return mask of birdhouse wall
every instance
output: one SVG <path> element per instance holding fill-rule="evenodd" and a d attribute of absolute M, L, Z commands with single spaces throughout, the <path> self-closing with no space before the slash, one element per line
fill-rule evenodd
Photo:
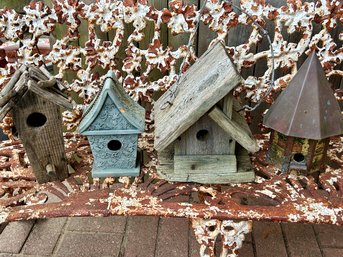
<path fill-rule="evenodd" d="M 112 130 L 132 130 L 137 129 L 131 124 L 130 124 L 124 116 L 111 99 L 111 98 L 107 96 L 106 100 L 105 100 L 100 112 L 93 122 L 91 124 L 87 130 L 91 131 Z"/>
<path fill-rule="evenodd" d="M 94 157 L 93 171 L 99 170 L 114 169 L 132 169 L 136 167 L 137 154 L 137 150 L 138 134 L 131 134 L 127 135 L 105 135 L 87 136 L 91 146 L 92 153 Z"/>
<path fill-rule="evenodd" d="M 324 160 L 326 156 L 327 146 L 326 145 L 329 139 L 319 140 L 320 141 L 301 138 L 294 138 L 293 143 L 291 150 L 291 157 L 289 163 L 289 172 L 295 171 L 294 172 L 298 171 L 301 173 L 308 174 L 320 170 L 322 166 Z M 272 135 L 273 136 L 271 146 L 268 153 L 268 157 L 271 163 L 280 167 L 284 164 L 287 146 L 289 137 L 275 131 Z"/>
<path fill-rule="evenodd" d="M 64 146 L 62 119 L 59 107 L 56 105 L 43 99 L 30 91 L 28 91 L 20 100 L 13 110 L 14 123 L 25 148 L 28 157 L 38 182 L 42 183 L 55 180 L 57 179 L 62 180 L 68 176 L 67 163 Z M 48 175 L 46 171 L 46 166 L 49 164 L 53 164 L 56 169 L 56 175 Z"/>
<path fill-rule="evenodd" d="M 229 146 L 235 143 L 226 132 L 214 122 L 206 115 L 201 118 L 185 132 L 175 141 L 175 155 L 224 155 L 235 154 L 230 151 L 233 148 Z"/>

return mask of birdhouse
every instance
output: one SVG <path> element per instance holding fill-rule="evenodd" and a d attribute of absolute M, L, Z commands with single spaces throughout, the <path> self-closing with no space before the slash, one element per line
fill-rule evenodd
<path fill-rule="evenodd" d="M 225 47 L 221 43 L 217 43 L 200 57 L 180 79 L 179 83 L 170 88 L 155 104 L 155 147 L 159 155 L 158 173 L 162 178 L 173 181 L 190 181 L 202 183 L 229 183 L 253 181 L 254 177 L 248 153 L 258 151 L 259 147 L 254 139 L 243 115 L 237 112 L 241 108 L 238 101 L 232 96 L 232 91 L 242 80 L 226 51 Z"/>
<path fill-rule="evenodd" d="M 22 65 L 14 74 L 11 79 L 1 91 L 0 108 L 0 119 L 2 120 L 9 111 L 12 111 L 13 118 L 15 127 L 26 151 L 29 160 L 37 180 L 40 183 L 57 180 L 63 180 L 68 176 L 67 161 L 64 144 L 62 118 L 60 107 L 68 109 L 72 109 L 72 104 L 62 92 L 65 88 L 53 78 L 47 70 L 33 66 L 29 66 Z"/>
<path fill-rule="evenodd" d="M 139 175 L 140 169 L 140 157 L 137 152 L 138 136 L 145 129 L 145 109 L 127 95 L 121 84 L 117 81 L 114 73 L 109 70 L 101 92 L 85 111 L 85 113 L 79 127 L 80 133 L 87 136 L 89 141 L 94 158 L 92 173 L 94 177 L 121 176 L 135 176 Z"/>
<path fill-rule="evenodd" d="M 323 171 L 325 168 L 328 145 L 329 145 L 330 137 L 342 134 L 343 130 L 343 121 L 339 105 L 330 86 L 323 69 L 315 53 L 311 53 L 287 87 L 279 96 L 264 117 L 264 125 L 272 130 L 270 137 L 269 147 L 267 159 L 272 163 L 280 167 L 283 172 L 287 172 L 306 175 L 316 171 Z"/>

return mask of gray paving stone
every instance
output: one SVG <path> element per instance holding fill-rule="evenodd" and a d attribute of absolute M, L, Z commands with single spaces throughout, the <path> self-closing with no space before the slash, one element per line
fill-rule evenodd
<path fill-rule="evenodd" d="M 324 248 L 323 251 L 323 256 L 326 257 L 342 257 L 343 255 L 343 249 L 341 248 L 342 249 L 336 248 Z"/>
<path fill-rule="evenodd" d="M 328 225 L 313 225 L 314 228 L 317 234 L 317 236 L 319 243 L 321 247 L 339 248 L 343 248 L 343 228 L 342 226 Z"/>
<path fill-rule="evenodd" d="M 88 232 L 114 233 L 123 233 L 125 228 L 126 218 L 127 217 L 121 216 L 112 216 L 110 217 L 83 217 L 71 218 L 68 225 L 67 230 L 71 231 Z"/>
<path fill-rule="evenodd" d="M 322 255 L 316 239 L 314 231 L 312 225 L 308 224 L 299 224 L 287 223 L 282 225 L 285 235 L 287 243 L 288 250 L 290 257 L 322 257 Z"/>
<path fill-rule="evenodd" d="M 8 224 L 0 235 L 0 252 L 3 253 L 19 253 L 28 236 L 35 221 L 31 220 L 30 221 L 26 221 L 14 222 Z"/>
<path fill-rule="evenodd" d="M 34 255 L 34 254 L 43 255 L 51 255 L 61 233 L 64 225 L 66 222 L 67 218 L 55 218 L 53 219 L 41 220 L 37 221 L 23 248 L 22 253 Z"/>
<path fill-rule="evenodd" d="M 242 247 L 239 251 L 239 257 L 253 257 L 254 255 L 253 249 L 253 245 L 251 243 L 245 242 Z"/>
<path fill-rule="evenodd" d="M 60 243 L 57 251 L 56 256 L 65 257 L 106 257 L 113 256 L 117 257 L 119 255 L 120 247 L 122 240 L 123 235 L 119 234 L 87 233 L 66 232 L 63 237 Z"/>
<path fill-rule="evenodd" d="M 154 256 L 156 244 L 158 224 L 159 217 L 128 217 L 126 233 L 125 232 L 124 244 L 121 251 L 124 257 L 150 257 Z"/>
<path fill-rule="evenodd" d="M 182 218 L 161 218 L 160 223 L 158 237 L 156 253 L 155 257 L 188 257 L 188 232 L 189 226 L 188 219 Z"/>
<path fill-rule="evenodd" d="M 189 257 L 199 257 L 200 248 L 200 244 L 197 241 L 195 237 L 194 232 L 191 226 L 190 225 L 189 238 Z"/>
<path fill-rule="evenodd" d="M 253 235 L 255 244 L 256 252 L 256 257 L 287 257 L 287 253 L 280 225 L 281 224 L 269 222 L 255 222 L 253 228 Z"/>

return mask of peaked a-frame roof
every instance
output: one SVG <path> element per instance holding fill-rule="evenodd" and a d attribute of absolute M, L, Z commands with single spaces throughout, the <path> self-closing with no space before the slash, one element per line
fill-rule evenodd
<path fill-rule="evenodd" d="M 264 117 L 264 125 L 288 136 L 318 140 L 341 134 L 343 133 L 343 120 L 339 105 L 330 86 L 323 69 L 316 54 L 312 53 L 306 60 L 285 90 L 279 96 Z"/>
<path fill-rule="evenodd" d="M 109 71 L 106 76 L 103 88 L 97 97 L 93 101 L 85 110 L 85 114 L 80 124 L 79 129 L 80 133 L 86 132 L 87 130 L 100 113 L 105 102 L 108 96 L 112 100 L 116 107 L 129 123 L 138 130 L 134 132 L 143 132 L 145 127 L 145 109 L 136 102 L 130 97 L 126 93 L 124 89 L 117 80 L 115 75 L 113 71 Z M 110 132 L 117 130 L 114 127 Z"/>
<path fill-rule="evenodd" d="M 165 93 L 159 98 L 154 107 L 155 121 L 155 149 L 160 152 L 167 147 L 204 115 L 240 83 L 242 82 L 242 78 L 230 58 L 223 44 L 219 42 L 207 50 L 187 71 L 180 79 L 179 83 L 174 85 Z M 173 95 L 175 96 L 170 105 L 165 107 L 166 103 L 170 102 Z"/>

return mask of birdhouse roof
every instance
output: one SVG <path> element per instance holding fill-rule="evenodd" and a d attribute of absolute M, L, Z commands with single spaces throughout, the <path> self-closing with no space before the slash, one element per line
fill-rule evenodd
<path fill-rule="evenodd" d="M 225 48 L 221 43 L 218 43 L 207 50 L 188 70 L 180 79 L 178 83 L 172 86 L 155 104 L 155 147 L 159 152 L 167 147 L 204 115 L 243 80 L 231 60 Z M 173 102 L 170 104 L 167 102 Z"/>
<path fill-rule="evenodd" d="M 11 79 L 1 91 L 0 94 L 2 96 L 0 99 L 0 120 L 2 120 L 6 114 L 10 111 L 25 93 L 29 90 L 41 97 L 55 104 L 70 110 L 74 107 L 71 102 L 68 98 L 62 91 L 65 87 L 53 77 L 50 74 L 43 66 L 39 68 L 35 66 L 29 66 L 23 65 L 12 75 Z"/>
<path fill-rule="evenodd" d="M 306 60 L 287 87 L 279 96 L 264 117 L 264 125 L 288 136 L 318 140 L 341 134 L 343 133 L 343 121 L 341 111 L 330 84 L 326 78 L 324 71 L 316 54 L 312 53 Z"/>
<path fill-rule="evenodd" d="M 112 100 L 116 107 L 129 123 L 137 129 L 136 133 L 143 132 L 145 128 L 145 109 L 142 107 L 129 96 L 127 94 L 121 84 L 117 80 L 115 75 L 113 71 L 108 71 L 103 87 L 100 93 L 86 109 L 83 117 L 79 127 L 80 133 L 87 131 L 87 130 L 103 109 L 104 104 L 108 96 Z M 116 128 L 113 128 L 114 131 Z"/>

